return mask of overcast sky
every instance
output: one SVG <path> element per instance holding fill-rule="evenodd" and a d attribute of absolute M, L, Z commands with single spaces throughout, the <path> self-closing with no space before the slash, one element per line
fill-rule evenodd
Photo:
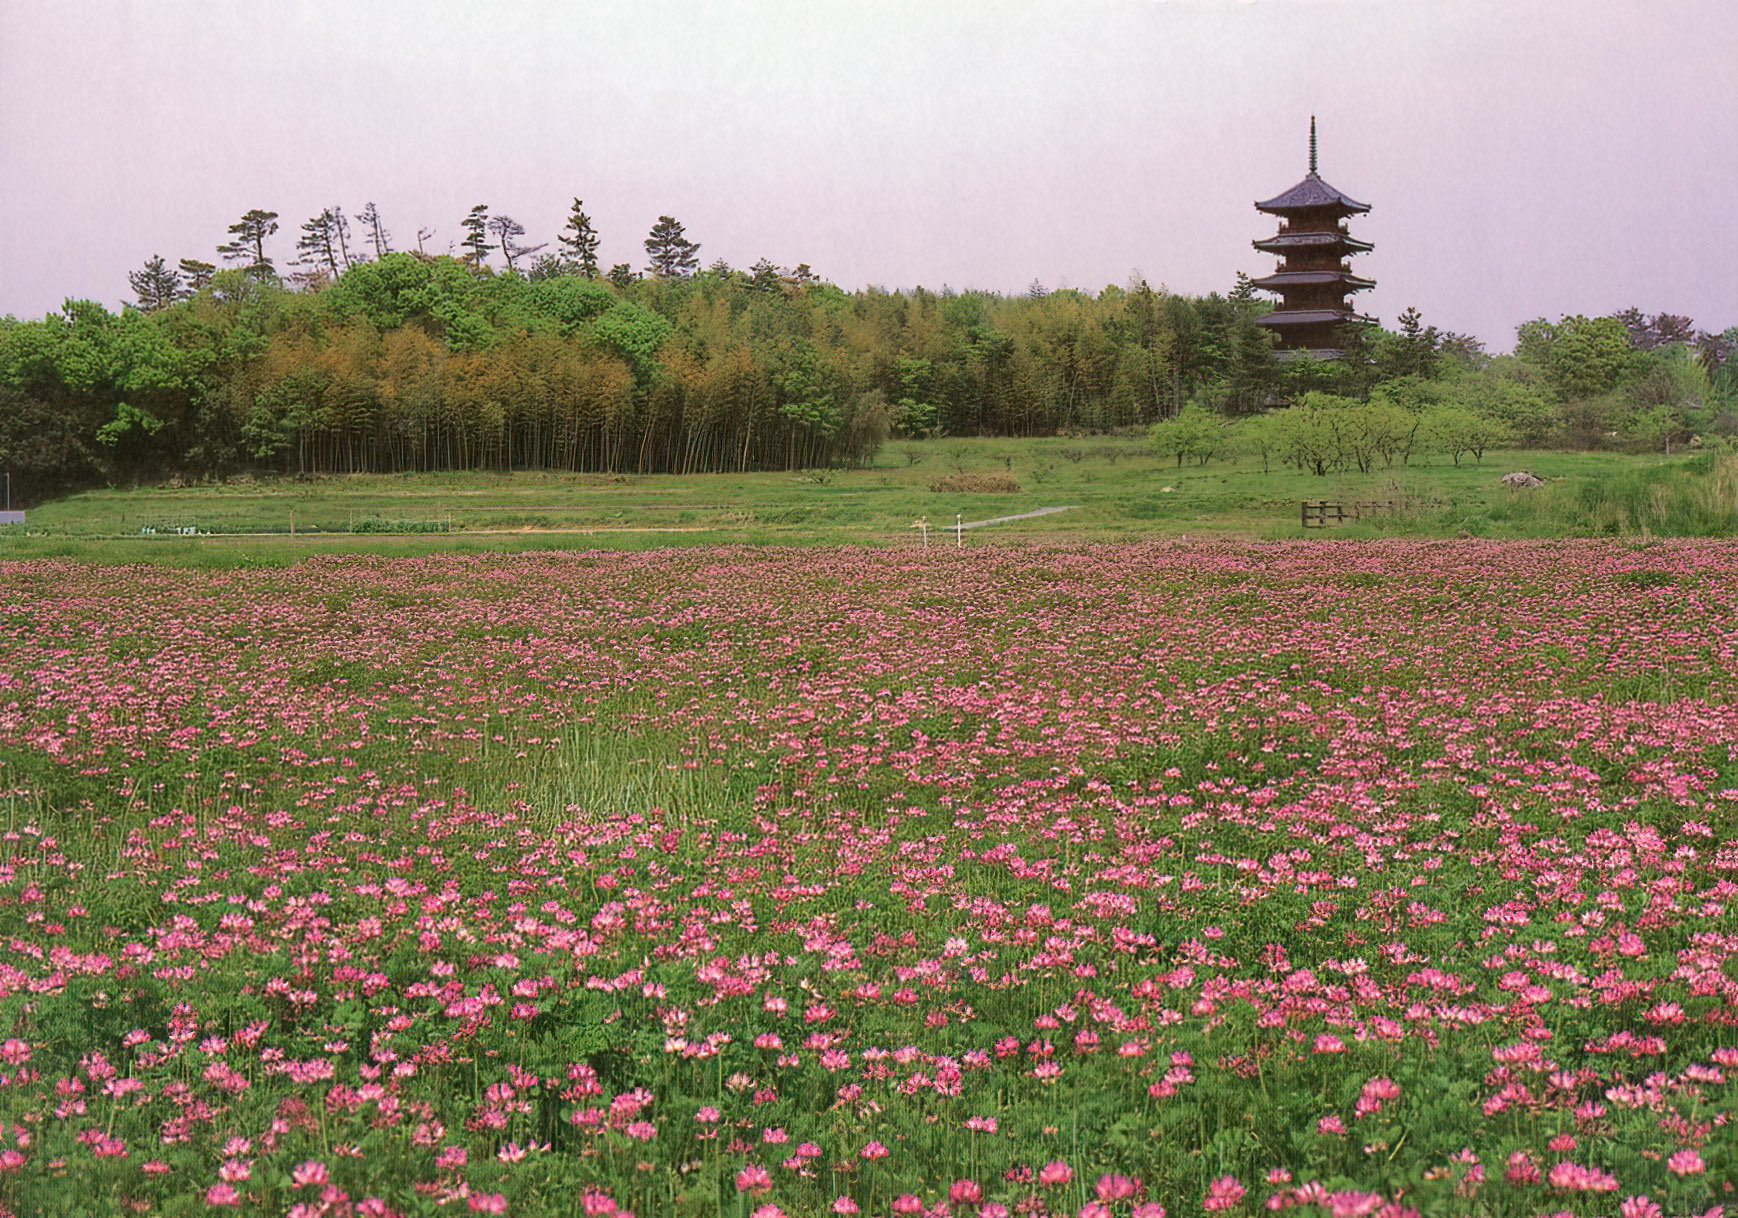
<path fill-rule="evenodd" d="M 603 260 L 644 265 L 643 237 L 660 213 L 677 216 L 709 261 L 807 263 L 839 285 L 1023 290 L 1030 281 L 1095 290 L 1138 274 L 1185 294 L 1229 289 L 1238 270 L 1264 274 L 1273 264 L 1248 244 L 1274 227 L 1251 206 L 1304 176 L 1309 114 L 1320 116 L 1322 176 L 1375 208 L 1353 230 L 1376 245 L 1356 266 L 1379 284 L 1359 302 L 1389 325 L 1410 304 L 1431 322 L 1509 348 L 1519 320 L 1636 306 L 1687 313 L 1708 329 L 1738 322 L 1738 5 L 1731 0 L 925 0 L 915 3 L 750 0 L 509 3 L 0 0 L 0 313 L 40 316 L 71 295 L 120 304 L 128 272 L 152 254 L 212 260 L 229 224 L 252 206 L 280 212 L 275 258 L 290 261 L 297 224 L 326 205 L 377 203 L 401 248 L 428 226 L 444 251 L 473 203 L 518 217 L 532 241 L 552 240 L 578 194 L 601 231 Z"/>

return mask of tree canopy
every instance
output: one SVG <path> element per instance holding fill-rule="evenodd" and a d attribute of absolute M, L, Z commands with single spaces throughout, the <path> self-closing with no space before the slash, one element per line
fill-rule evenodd
<path fill-rule="evenodd" d="M 1253 290 L 1186 298 L 1138 281 L 1096 292 L 1035 287 L 1011 297 L 984 291 L 839 289 L 805 264 L 698 267 L 698 247 L 672 217 L 661 217 L 648 238 L 649 276 L 621 263 L 598 277 L 595 229 L 576 198 L 558 252 L 531 261 L 518 223 L 479 204 L 463 222 L 462 257 L 393 250 L 376 208 L 366 207 L 354 246 L 335 206 L 299 226 L 304 272 L 281 282 L 268 251 L 276 214 L 255 208 L 233 226 L 222 251 L 230 269 L 154 256 L 128 278 L 138 303 L 116 314 L 85 300 L 41 320 L 0 319 L 0 455 L 26 499 L 92 482 L 245 470 L 329 471 L 467 468 L 673 471 L 784 468 L 864 461 L 888 435 L 1039 435 L 1153 427 L 1162 450 L 1180 462 L 1224 451 L 1233 432 L 1259 440 L 1261 453 L 1317 470 L 1397 460 L 1427 448 L 1459 459 L 1498 442 L 1661 444 L 1738 427 L 1738 328 L 1709 333 L 1673 313 L 1539 319 L 1521 326 L 1516 356 L 1492 357 L 1470 336 L 1443 333 L 1408 309 L 1395 333 L 1367 326 L 1345 335 L 1346 360 L 1276 363 Z M 1254 415 L 1251 427 L 1227 430 L 1223 422 Z"/>

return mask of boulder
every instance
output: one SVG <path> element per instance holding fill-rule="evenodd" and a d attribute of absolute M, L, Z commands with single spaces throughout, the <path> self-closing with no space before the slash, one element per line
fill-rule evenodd
<path fill-rule="evenodd" d="M 1508 487 L 1525 488 L 1537 487 L 1544 485 L 1544 480 L 1527 471 L 1517 471 L 1503 475 L 1500 480 L 1501 484 Z"/>

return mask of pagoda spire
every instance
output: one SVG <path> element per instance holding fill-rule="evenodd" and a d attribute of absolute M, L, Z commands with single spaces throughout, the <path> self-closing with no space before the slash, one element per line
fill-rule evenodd
<path fill-rule="evenodd" d="M 1312 176 L 1318 173 L 1317 155 L 1316 117 L 1312 114 L 1310 122 L 1309 157 L 1309 172 Z"/>

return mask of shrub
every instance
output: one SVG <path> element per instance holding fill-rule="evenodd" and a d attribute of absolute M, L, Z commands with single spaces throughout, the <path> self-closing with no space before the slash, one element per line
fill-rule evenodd
<path fill-rule="evenodd" d="M 407 534 L 444 533 L 450 531 L 446 520 L 396 520 L 370 517 L 356 520 L 351 532 L 370 534 Z"/>
<path fill-rule="evenodd" d="M 1017 479 L 1010 474 L 1002 473 L 976 473 L 956 472 L 931 481 L 929 485 L 930 490 L 939 493 L 984 493 L 1007 494 L 1020 492 L 1021 487 Z"/>

